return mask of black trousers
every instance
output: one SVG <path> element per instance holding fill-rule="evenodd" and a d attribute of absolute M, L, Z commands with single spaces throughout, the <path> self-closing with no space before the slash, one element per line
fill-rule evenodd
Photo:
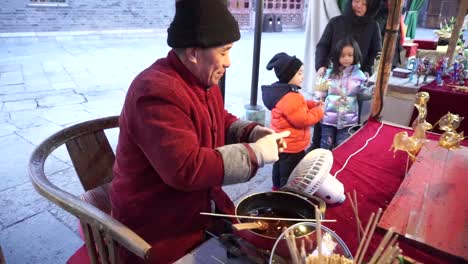
<path fill-rule="evenodd" d="M 319 122 L 314 125 L 313 131 L 312 142 L 310 146 L 307 150 L 307 152 L 309 152 L 315 149 L 320 148 L 321 142 L 321 138 L 322 130 L 321 123 Z"/>
<path fill-rule="evenodd" d="M 296 166 L 302 159 L 306 153 L 304 149 L 303 151 L 296 153 L 279 153 L 279 160 L 274 163 L 273 168 L 272 178 L 273 182 L 273 186 L 279 188 L 284 186 L 287 182 L 291 173 Z"/>

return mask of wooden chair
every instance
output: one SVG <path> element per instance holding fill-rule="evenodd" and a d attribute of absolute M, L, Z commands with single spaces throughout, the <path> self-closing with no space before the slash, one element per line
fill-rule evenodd
<path fill-rule="evenodd" d="M 117 263 L 117 249 L 120 245 L 144 260 L 149 259 L 150 245 L 134 232 L 110 216 L 110 201 L 108 192 L 112 174 L 112 168 L 115 156 L 103 130 L 118 127 L 118 116 L 113 116 L 80 123 L 64 129 L 54 134 L 41 143 L 33 152 L 29 162 L 29 172 L 32 183 L 38 192 L 52 202 L 79 218 L 84 233 L 87 250 L 91 263 Z M 59 188 L 50 182 L 44 172 L 44 164 L 48 156 L 57 148 L 65 143 L 77 174 L 83 187 L 86 192 L 81 197 L 77 197 Z"/>

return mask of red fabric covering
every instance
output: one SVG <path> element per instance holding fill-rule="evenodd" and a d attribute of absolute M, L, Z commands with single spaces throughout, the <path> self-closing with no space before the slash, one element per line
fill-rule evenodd
<path fill-rule="evenodd" d="M 346 168 L 336 176 L 345 185 L 345 193 L 357 190 L 359 215 L 364 229 L 372 212 L 377 212 L 378 208 L 386 209 L 400 185 L 404 177 L 407 157 L 406 153 L 399 151 L 394 155 L 389 149 L 395 134 L 406 129 L 385 124 L 376 138 L 372 140 L 366 148 L 351 158 Z M 343 204 L 331 206 L 327 209 L 326 218 L 331 219 L 336 219 L 337 223 L 327 223 L 326 226 L 334 230 L 347 244 L 354 256 L 358 245 L 357 238 L 356 223 L 350 202 L 348 198 Z M 334 163 L 331 172 L 333 174 L 342 167 L 349 156 L 363 146 L 366 140 L 374 135 L 381 124 L 370 119 L 369 122 L 345 143 L 333 151 Z M 425 263 L 461 263 L 447 255 L 434 249 L 425 248 L 400 236 L 400 245 L 405 255 Z M 386 231 L 377 228 L 376 232 L 367 252 L 373 252 L 382 238 Z M 429 139 L 436 138 L 437 135 L 430 134 Z"/>
<path fill-rule="evenodd" d="M 403 47 L 406 51 L 406 53 L 405 57 L 415 57 L 417 55 L 418 45 L 417 43 L 405 43 L 404 42 Z"/>
<path fill-rule="evenodd" d="M 419 92 L 428 92 L 430 96 L 428 104 L 428 113 L 426 119 L 426 121 L 434 125 L 441 117 L 449 112 L 466 118 L 461 123 L 459 128 L 456 130 L 459 132 L 464 131 L 465 137 L 468 133 L 468 92 L 457 91 L 448 86 L 438 86 L 434 79 L 434 81 L 426 85 L 420 87 Z M 417 111 L 414 110 L 412 120 L 417 116 Z M 440 133 L 444 132 L 436 128 L 434 132 Z M 445 77 L 444 81 L 449 81 Z"/>
<path fill-rule="evenodd" d="M 419 49 L 433 50 L 437 50 L 438 38 L 437 39 L 429 40 L 430 39 L 422 40 L 413 40 L 413 43 L 417 43 L 419 45 Z"/>
<path fill-rule="evenodd" d="M 86 245 L 84 245 L 81 247 L 68 259 L 66 263 L 69 264 L 86 264 L 91 263 L 89 258 L 87 250 Z"/>

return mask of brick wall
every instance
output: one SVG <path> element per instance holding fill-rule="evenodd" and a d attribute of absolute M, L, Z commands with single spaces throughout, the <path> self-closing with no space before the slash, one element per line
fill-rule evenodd
<path fill-rule="evenodd" d="M 173 17 L 175 10 L 174 0 L 67 0 L 67 6 L 56 6 L 52 7 L 38 6 L 30 6 L 30 0 L 2 0 L 0 7 L 0 32 L 33 32 L 56 31 L 77 31 L 100 30 L 123 29 L 160 28 L 167 28 Z"/>
<path fill-rule="evenodd" d="M 239 27 L 242 29 L 250 29 L 251 27 L 251 16 L 250 12 L 235 12 L 234 10 L 233 15 L 239 24 Z M 253 17 L 252 19 L 254 19 Z M 253 25 L 253 22 L 252 23 Z"/>
<path fill-rule="evenodd" d="M 302 28 L 303 26 L 303 14 L 297 13 L 293 13 L 287 14 L 283 13 L 282 15 L 281 13 L 281 20 L 284 28 Z"/>
<path fill-rule="evenodd" d="M 38 6 L 37 2 L 32 6 L 30 0 L 0 0 L 0 33 L 25 32 L 75 31 L 113 30 L 118 29 L 124 30 L 139 29 L 166 29 L 172 20 L 175 10 L 174 0 L 67 0 L 67 6 Z M 241 29 L 253 29 L 255 16 L 251 5 L 250 8 L 242 11 L 236 10 L 232 10 L 233 14 L 239 23 Z M 302 28 L 304 23 L 303 18 L 303 14 L 297 13 L 289 13 L 280 12 L 282 17 L 283 28 Z M 270 13 L 266 9 L 264 13 Z"/>

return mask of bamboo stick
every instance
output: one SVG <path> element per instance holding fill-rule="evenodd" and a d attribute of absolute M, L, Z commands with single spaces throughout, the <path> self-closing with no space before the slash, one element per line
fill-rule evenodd
<path fill-rule="evenodd" d="M 357 204 L 356 192 L 354 190 L 354 201 L 350 194 L 351 193 L 347 193 L 348 199 L 350 202 L 355 216 L 356 222 L 357 232 L 358 242 L 362 241 L 361 240 L 361 233 L 364 233 L 364 231 L 360 220 L 358 211 Z"/>
<path fill-rule="evenodd" d="M 382 209 L 380 207 L 376 215 L 372 224 L 371 229 L 369 232 L 368 237 L 361 254 L 359 259 L 357 260 L 357 264 L 360 264 L 362 261 L 365 255 L 369 244 L 371 239 L 372 239 L 378 221 L 382 213 Z"/>
<path fill-rule="evenodd" d="M 321 239 L 322 241 L 321 231 L 321 227 L 320 214 L 317 207 L 315 207 L 316 227 L 317 245 L 318 253 L 318 257 L 319 263 L 321 262 L 322 252 L 322 244 Z"/>
<path fill-rule="evenodd" d="M 285 232 L 286 241 L 291 257 L 292 263 L 295 264 L 301 264 L 299 258 L 297 247 L 295 241 L 295 236 L 292 230 L 288 231 L 287 228 Z"/>
<path fill-rule="evenodd" d="M 392 237 L 394 233 L 394 229 L 392 226 L 387 232 L 374 253 L 371 259 L 368 263 L 371 264 L 375 263 L 381 255 L 387 245 L 388 242 Z M 388 244 L 391 245 L 391 243 Z"/>
<path fill-rule="evenodd" d="M 360 242 L 354 258 L 356 263 L 357 263 L 357 260 L 360 256 L 363 246 L 364 246 L 367 235 L 369 232 L 370 227 L 372 224 L 373 220 L 375 216 L 375 213 L 372 213 L 369 219 L 364 232 L 361 242 Z"/>
<path fill-rule="evenodd" d="M 316 220 L 314 219 L 290 218 L 286 218 L 266 217 L 246 216 L 237 215 L 221 214 L 214 213 L 200 212 L 201 215 L 213 216 L 218 217 L 236 218 L 243 219 L 266 220 L 285 221 L 306 222 L 316 222 Z M 336 222 L 336 220 L 334 219 L 324 219 L 319 221 L 323 222 Z"/>

